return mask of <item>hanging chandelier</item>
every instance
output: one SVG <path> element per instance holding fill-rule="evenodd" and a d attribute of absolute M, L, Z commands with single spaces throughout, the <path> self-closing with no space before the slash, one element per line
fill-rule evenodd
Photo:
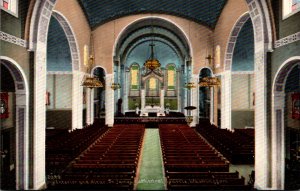
<path fill-rule="evenodd" d="M 150 51 L 151 51 L 149 59 L 146 60 L 144 64 L 144 66 L 148 69 L 152 71 L 160 67 L 161 65 L 159 61 L 155 58 L 154 53 L 154 45 L 155 47 L 154 40 L 154 36 L 151 40 L 151 42 L 149 46 L 150 46 Z M 154 31 L 152 21 L 151 19 L 151 35 L 154 35 Z"/>
<path fill-rule="evenodd" d="M 200 79 L 199 86 L 202 87 L 207 87 L 220 86 L 221 82 L 220 82 L 219 78 L 215 77 L 204 77 Z"/>
<path fill-rule="evenodd" d="M 189 82 L 185 84 L 185 88 L 189 89 L 189 90 L 196 87 L 197 86 L 193 83 L 195 82 Z"/>
<path fill-rule="evenodd" d="M 148 60 L 146 60 L 146 62 L 144 64 L 145 67 L 150 70 L 154 70 L 160 67 L 161 65 L 159 61 L 154 56 L 154 48 L 155 44 L 153 43 L 152 42 L 149 46 L 151 47 L 151 54 Z"/>
<path fill-rule="evenodd" d="M 101 81 L 99 81 L 99 79 L 90 75 L 90 71 L 93 65 L 94 61 L 94 59 L 92 55 L 89 58 L 89 62 L 87 68 L 87 72 L 88 74 L 84 76 L 81 86 L 82 85 L 83 87 L 92 88 L 90 89 L 95 88 L 103 87 L 103 85 Z"/>
<path fill-rule="evenodd" d="M 112 83 L 111 86 L 112 89 L 115 90 L 122 88 L 120 87 L 122 86 L 118 83 Z"/>

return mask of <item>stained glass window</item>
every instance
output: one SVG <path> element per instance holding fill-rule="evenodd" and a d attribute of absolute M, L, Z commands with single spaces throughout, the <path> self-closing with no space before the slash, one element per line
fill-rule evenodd
<path fill-rule="evenodd" d="M 136 90 L 138 90 L 139 86 L 139 82 L 138 84 L 139 78 L 139 66 L 137 65 L 132 65 L 131 68 L 130 72 L 131 74 L 131 89 Z"/>
<path fill-rule="evenodd" d="M 18 7 L 18 0 L 0 0 L 0 6 L 2 10 L 4 10 L 9 13 L 17 17 L 18 16 L 17 12 L 18 8 L 17 5 Z"/>
<path fill-rule="evenodd" d="M 176 79 L 176 67 L 173 65 L 168 65 L 167 69 L 168 85 L 168 90 L 173 90 L 175 89 Z"/>
<path fill-rule="evenodd" d="M 155 78 L 150 78 L 149 81 L 149 89 L 152 90 L 156 90 L 156 89 L 157 83 L 156 85 L 157 81 Z"/>
<path fill-rule="evenodd" d="M 283 19 L 284 19 L 300 11 L 300 0 L 282 0 L 283 4 Z"/>

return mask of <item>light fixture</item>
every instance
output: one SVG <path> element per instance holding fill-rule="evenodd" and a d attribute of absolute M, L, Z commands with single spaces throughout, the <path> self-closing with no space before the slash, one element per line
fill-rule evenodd
<path fill-rule="evenodd" d="M 148 69 L 152 71 L 160 67 L 161 65 L 159 61 L 154 56 L 154 45 L 155 47 L 154 40 L 154 36 L 151 40 L 151 42 L 149 46 L 150 46 L 151 54 L 150 52 L 150 57 L 145 61 L 144 66 Z M 153 29 L 153 25 L 151 22 L 151 35 L 154 35 Z"/>
<path fill-rule="evenodd" d="M 81 86 L 82 85 L 83 87 L 92 88 L 90 89 L 95 88 L 103 87 L 103 85 L 101 81 L 99 81 L 99 79 L 95 77 L 91 76 L 90 71 L 91 73 L 91 69 L 94 64 L 92 63 L 94 63 L 94 59 L 92 55 L 89 58 L 89 62 L 87 68 L 87 73 L 89 73 L 84 76 Z"/>
<path fill-rule="evenodd" d="M 202 77 L 204 78 L 200 78 L 199 86 L 202 87 L 207 87 L 220 86 L 221 82 L 220 82 L 219 78 L 215 77 Z"/>
<path fill-rule="evenodd" d="M 187 82 L 189 83 L 185 83 L 185 88 L 189 89 L 189 90 L 196 87 L 197 86 L 193 83 L 195 82 Z"/>
<path fill-rule="evenodd" d="M 122 88 L 121 87 L 119 83 L 112 83 L 111 86 L 112 89 L 115 90 Z"/>
<path fill-rule="evenodd" d="M 81 84 L 81 86 L 89 88 L 96 88 L 103 87 L 103 85 L 101 81 L 99 81 L 99 79 L 95 77 L 94 78 L 92 74 L 91 76 L 91 70 L 94 65 L 93 47 L 93 43 L 92 34 L 90 39 L 91 45 L 91 53 L 88 59 L 89 60 L 85 59 L 84 65 L 87 67 L 87 74 L 85 75 Z M 88 53 L 86 52 L 85 51 L 85 55 L 87 58 Z M 87 51 L 87 49 L 84 50 Z"/>
<path fill-rule="evenodd" d="M 193 116 L 191 115 L 189 115 L 185 117 L 185 119 L 188 125 L 190 125 L 193 121 Z M 183 109 L 186 109 L 188 112 L 189 114 L 190 112 L 191 111 L 195 109 L 197 108 L 194 106 L 187 106 Z"/>
<path fill-rule="evenodd" d="M 190 125 L 193 121 L 193 116 L 186 116 L 185 119 L 188 125 Z"/>

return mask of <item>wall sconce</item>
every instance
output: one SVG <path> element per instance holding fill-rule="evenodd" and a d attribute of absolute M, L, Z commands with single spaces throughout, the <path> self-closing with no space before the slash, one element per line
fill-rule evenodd
<path fill-rule="evenodd" d="M 120 89 L 121 87 L 119 83 L 112 83 L 111 88 L 114 90 Z"/>
<path fill-rule="evenodd" d="M 185 83 L 185 88 L 189 89 L 189 90 L 196 87 L 197 86 L 193 83 L 195 82 L 187 82 L 189 83 Z"/>

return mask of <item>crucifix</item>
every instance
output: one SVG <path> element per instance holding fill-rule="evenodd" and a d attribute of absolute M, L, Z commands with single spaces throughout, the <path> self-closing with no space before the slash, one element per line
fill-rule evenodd
<path fill-rule="evenodd" d="M 212 62 L 213 58 L 214 59 L 210 54 L 204 59 L 207 59 L 209 64 L 210 66 Z"/>

